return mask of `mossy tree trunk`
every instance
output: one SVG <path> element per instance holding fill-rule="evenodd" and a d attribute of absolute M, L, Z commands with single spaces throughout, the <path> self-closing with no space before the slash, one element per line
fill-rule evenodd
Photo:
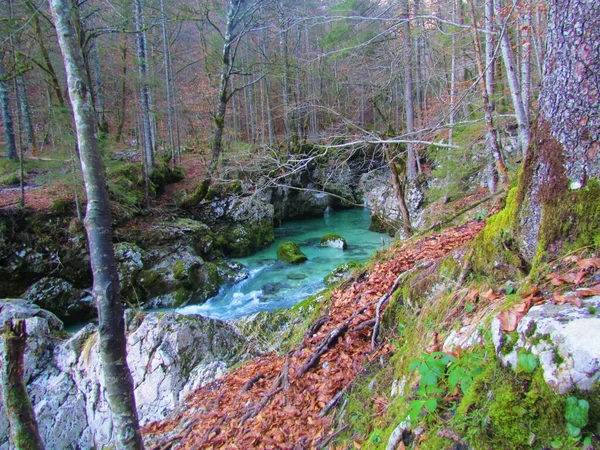
<path fill-rule="evenodd" d="M 4 342 L 4 358 L 2 374 L 2 385 L 5 410 L 9 423 L 12 443 L 19 450 L 39 450 L 44 448 L 39 432 L 33 408 L 26 390 L 23 378 L 24 372 L 24 357 L 27 337 L 25 320 L 14 320 L 6 324 L 3 334 Z"/>
<path fill-rule="evenodd" d="M 521 175 L 518 198 L 520 207 L 517 228 L 519 233 L 521 254 L 529 261 L 538 261 L 547 253 L 557 253 L 567 246 L 574 247 L 593 244 L 600 245 L 600 208 L 595 193 L 599 190 L 600 160 L 600 2 L 587 0 L 550 0 L 546 56 L 538 122 L 534 128 L 532 144 Z"/>
<path fill-rule="evenodd" d="M 98 147 L 96 114 L 92 105 L 90 89 L 86 82 L 83 57 L 72 20 L 73 14 L 70 0 L 49 0 L 67 76 L 68 91 L 72 106 L 86 194 L 88 198 L 85 222 L 93 274 L 93 293 L 97 304 L 99 319 L 99 340 L 100 356 L 105 387 L 114 425 L 113 438 L 115 446 L 120 449 L 143 449 L 133 389 L 133 381 L 127 362 L 124 316 L 119 294 L 119 281 L 112 243 L 112 233 L 110 207 L 103 165 Z"/>

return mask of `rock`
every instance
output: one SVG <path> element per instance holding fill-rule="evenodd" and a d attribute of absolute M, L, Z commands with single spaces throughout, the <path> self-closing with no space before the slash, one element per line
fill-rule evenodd
<path fill-rule="evenodd" d="M 327 286 L 332 286 L 338 283 L 343 280 L 349 279 L 354 271 L 362 266 L 359 261 L 351 261 L 338 265 L 329 275 L 325 276 L 324 281 Z"/>
<path fill-rule="evenodd" d="M 97 334 L 94 325 L 89 325 L 66 341 L 57 340 L 57 333 L 63 325 L 51 314 L 23 301 L 0 301 L 0 320 L 5 321 L 12 317 L 26 317 L 29 337 L 25 360 L 26 364 L 25 380 L 37 417 L 42 438 L 47 449 L 80 448 L 107 448 L 115 444 L 110 442 L 112 420 L 106 399 L 98 352 Z M 128 332 L 128 361 L 134 381 L 136 401 L 141 425 L 161 419 L 181 405 L 185 395 L 225 374 L 229 367 L 248 355 L 247 342 L 232 325 L 198 316 L 184 316 L 174 313 L 142 315 L 129 312 L 127 316 Z M 8 424 L 0 401 L 0 449 L 8 449 Z"/>
<path fill-rule="evenodd" d="M 320 246 L 322 246 L 346 250 L 348 246 L 346 241 L 343 237 L 333 233 L 329 233 L 322 237 L 320 242 Z"/>
<path fill-rule="evenodd" d="M 293 264 L 298 264 L 303 262 L 309 259 L 302 252 L 298 246 L 298 245 L 290 241 L 286 241 L 279 244 L 277 251 L 277 258 L 285 262 Z"/>
<path fill-rule="evenodd" d="M 571 305 L 556 305 L 549 303 L 533 307 L 521 321 L 514 333 L 506 334 L 502 332 L 500 322 L 496 317 L 492 323 L 492 332 L 497 355 L 505 365 L 516 367 L 519 352 L 530 352 L 537 357 L 548 385 L 558 393 L 563 394 L 573 389 L 591 390 L 600 379 L 600 316 L 596 312 L 600 307 L 600 295 L 584 299 L 584 305 L 581 309 Z"/>
<path fill-rule="evenodd" d="M 388 168 L 385 168 L 366 173 L 361 178 L 360 183 L 360 187 L 363 193 L 365 206 L 371 210 L 371 215 L 372 221 L 371 228 L 373 231 L 386 232 L 393 236 L 398 231 L 402 229 L 402 216 L 391 179 L 391 174 Z M 412 183 L 407 189 L 406 198 L 406 202 L 409 212 L 411 224 L 412 228 L 417 228 L 421 221 L 420 213 L 424 198 L 422 187 Z"/>
<path fill-rule="evenodd" d="M 60 278 L 46 277 L 31 285 L 25 296 L 25 300 L 35 304 L 53 313 L 66 323 L 73 323 L 82 322 L 94 317 L 97 315 L 94 302 L 91 296 L 82 295 L 83 293 L 75 288 L 68 282 Z"/>
<path fill-rule="evenodd" d="M 306 279 L 307 276 L 303 273 L 295 272 L 297 273 L 288 273 L 286 277 L 291 280 L 301 280 Z"/>
<path fill-rule="evenodd" d="M 114 245 L 114 251 L 117 264 L 117 268 L 119 276 L 121 299 L 126 302 L 132 303 L 139 299 L 141 293 L 138 287 L 137 278 L 139 274 L 143 269 L 145 261 L 148 257 L 145 251 L 137 245 L 131 243 L 123 242 Z"/>

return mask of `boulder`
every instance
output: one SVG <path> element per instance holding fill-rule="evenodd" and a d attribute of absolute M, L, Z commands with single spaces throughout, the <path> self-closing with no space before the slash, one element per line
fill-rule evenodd
<path fill-rule="evenodd" d="M 328 286 L 332 286 L 338 283 L 343 280 L 349 279 L 355 270 L 361 267 L 360 262 L 356 261 L 350 261 L 339 265 L 329 274 L 324 278 L 324 283 Z"/>
<path fill-rule="evenodd" d="M 290 241 L 286 241 L 279 244 L 277 251 L 277 258 L 285 262 L 293 264 L 298 264 L 303 262 L 308 259 L 304 253 L 300 249 L 298 245 Z"/>
<path fill-rule="evenodd" d="M 499 318 L 495 318 L 492 324 L 492 331 L 496 352 L 503 363 L 516 368 L 518 364 L 518 355 L 523 352 L 528 352 L 536 356 L 543 371 L 544 377 L 549 386 L 557 392 L 563 394 L 573 389 L 588 390 L 594 389 L 600 379 L 600 314 L 600 296 L 586 298 L 581 309 L 569 304 L 563 305 L 556 305 L 549 303 L 533 307 L 520 322 L 515 332 L 508 334 L 502 332 Z"/>
<path fill-rule="evenodd" d="M 59 278 L 49 277 L 45 277 L 32 285 L 28 290 L 25 296 L 25 300 L 35 304 L 51 312 L 60 318 L 63 322 L 71 324 L 86 321 L 96 316 L 97 314 L 93 298 L 78 290 L 71 283 Z"/>
<path fill-rule="evenodd" d="M 98 351 L 97 333 L 94 325 L 89 325 L 67 340 L 58 340 L 62 324 L 55 316 L 21 300 L 0 302 L 0 321 L 4 322 L 12 317 L 25 318 L 29 335 L 25 361 L 25 379 L 38 421 L 41 435 L 46 447 L 50 449 L 75 448 L 106 448 L 111 446 L 112 417 L 107 404 Z M 183 316 L 173 312 L 169 313 L 136 314 L 129 311 L 126 317 L 127 329 L 128 362 L 132 373 L 139 416 L 141 425 L 163 418 L 179 406 L 187 394 L 225 374 L 229 367 L 249 355 L 246 339 L 233 327 L 223 322 L 198 316 Z M 0 401 L 0 450 L 9 449 L 7 420 Z"/>
<path fill-rule="evenodd" d="M 347 249 L 347 243 L 345 239 L 341 236 L 336 234 L 330 233 L 325 235 L 321 238 L 320 245 L 323 247 L 328 247 L 340 249 L 345 250 Z"/>

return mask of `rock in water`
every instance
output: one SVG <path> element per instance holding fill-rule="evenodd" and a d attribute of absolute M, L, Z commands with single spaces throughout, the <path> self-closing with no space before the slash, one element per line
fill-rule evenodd
<path fill-rule="evenodd" d="M 346 241 L 341 235 L 330 233 L 325 235 L 321 238 L 320 245 L 322 246 L 346 250 L 348 246 Z"/>
<path fill-rule="evenodd" d="M 110 448 L 112 421 L 105 395 L 98 351 L 97 334 L 94 325 L 89 325 L 67 340 L 59 340 L 62 323 L 52 314 L 22 300 L 0 300 L 0 326 L 13 317 L 25 318 L 29 336 L 25 361 L 25 382 L 36 413 L 42 438 L 47 449 L 80 448 Z M 128 362 L 133 376 L 136 399 L 141 425 L 163 418 L 179 406 L 187 394 L 225 374 L 229 367 L 249 355 L 246 339 L 232 326 L 223 322 L 198 316 L 184 316 L 173 312 L 145 314 L 128 312 Z M 8 423 L 0 400 L 0 450 L 9 449 L 8 436 Z M 4 347 L 0 342 L 0 355 Z"/>
<path fill-rule="evenodd" d="M 304 253 L 303 254 L 298 245 L 291 241 L 287 241 L 280 244 L 277 250 L 277 255 L 278 259 L 288 263 L 294 264 L 298 264 L 303 262 L 308 259 Z"/>

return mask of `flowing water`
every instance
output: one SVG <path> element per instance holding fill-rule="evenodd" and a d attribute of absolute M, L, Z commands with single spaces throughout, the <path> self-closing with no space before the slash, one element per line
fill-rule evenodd
<path fill-rule="evenodd" d="M 276 241 L 268 248 L 260 251 L 249 257 L 235 259 L 248 269 L 249 275 L 247 279 L 233 285 L 224 286 L 217 296 L 200 305 L 191 305 L 176 310 L 184 314 L 200 314 L 204 316 L 221 319 L 233 318 L 261 311 L 288 308 L 323 289 L 325 285 L 322 279 L 341 263 L 352 261 L 365 262 L 375 250 L 382 247 L 383 238 L 388 245 L 389 235 L 369 231 L 370 218 L 367 209 L 353 209 L 342 211 L 329 211 L 321 218 L 286 222 L 275 230 Z M 277 260 L 276 252 L 279 242 L 292 241 L 299 245 L 304 254 L 308 257 L 308 261 L 298 265 L 290 265 Z M 320 238 L 327 233 L 335 233 L 345 238 L 348 244 L 347 250 L 320 247 Z"/>

